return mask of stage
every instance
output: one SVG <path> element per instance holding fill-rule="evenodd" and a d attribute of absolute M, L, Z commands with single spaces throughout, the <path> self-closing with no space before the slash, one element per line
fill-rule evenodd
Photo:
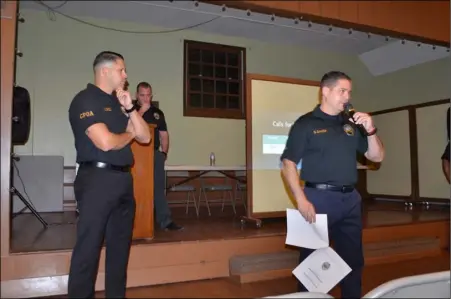
<path fill-rule="evenodd" d="M 187 216 L 183 208 L 172 208 L 175 221 L 186 227 L 183 231 L 169 232 L 163 231 L 156 228 L 154 240 L 134 240 L 135 245 L 198 241 L 207 241 L 276 236 L 283 236 L 286 232 L 286 223 L 284 219 L 264 219 L 262 228 L 256 228 L 251 222 L 242 227 L 240 219 L 245 214 L 244 210 L 237 207 L 237 215 L 233 214 L 231 207 L 227 207 L 223 213 L 219 208 L 212 209 L 212 217 L 202 213 L 197 219 L 192 208 Z M 71 250 L 75 246 L 76 218 L 75 212 L 64 212 L 62 213 L 45 213 L 41 214 L 50 226 L 45 231 L 42 226 L 32 214 L 22 214 L 13 219 L 12 228 L 11 253 L 20 253 L 50 251 Z M 449 207 L 431 206 L 428 210 L 422 207 L 417 207 L 410 209 L 399 203 L 372 202 L 364 205 L 364 215 L 363 220 L 365 229 L 380 227 L 415 224 L 429 222 L 449 220 Z"/>
<path fill-rule="evenodd" d="M 128 286 L 133 287 L 225 277 L 230 277 L 230 259 L 239 256 L 252 256 L 271 253 L 294 252 L 285 245 L 286 224 L 284 219 L 264 219 L 262 228 L 257 228 L 251 223 L 241 226 L 240 216 L 244 215 L 244 210 L 238 210 L 234 216 L 231 207 L 227 207 L 223 213 L 219 207 L 212 209 L 212 216 L 208 216 L 204 210 L 198 220 L 192 208 L 192 214 L 186 215 L 184 208 L 173 208 L 174 220 L 185 227 L 184 231 L 168 232 L 156 229 L 154 240 L 136 240 L 133 244 L 130 257 Z M 76 219 L 74 212 L 41 214 L 50 225 L 46 231 L 32 214 L 23 214 L 16 217 L 12 224 L 12 254 L 2 262 L 2 286 L 15 291 L 7 294 L 2 292 L 3 297 L 8 295 L 16 297 L 43 296 L 65 294 L 71 251 L 75 243 Z M 363 211 L 365 260 L 367 265 L 384 263 L 440 255 L 449 248 L 450 223 L 450 211 L 448 206 L 432 206 L 428 209 L 419 206 L 410 208 L 400 203 L 390 203 L 373 202 L 364 204 Z M 104 250 L 102 253 L 96 290 L 103 290 L 104 276 Z M 274 275 L 288 275 L 292 269 L 285 269 Z M 258 280 L 259 275 L 254 273 L 252 280 Z"/>

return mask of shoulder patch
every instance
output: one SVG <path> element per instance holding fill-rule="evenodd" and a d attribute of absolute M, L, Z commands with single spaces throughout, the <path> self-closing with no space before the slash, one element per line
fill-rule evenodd
<path fill-rule="evenodd" d="M 94 114 L 92 111 L 88 111 L 80 113 L 80 119 L 83 119 L 87 117 L 91 117 L 95 115 Z"/>

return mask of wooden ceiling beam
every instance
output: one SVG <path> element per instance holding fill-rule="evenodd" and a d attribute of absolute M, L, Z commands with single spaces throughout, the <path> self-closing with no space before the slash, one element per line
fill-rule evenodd
<path fill-rule="evenodd" d="M 372 33 L 402 39 L 448 47 L 450 46 L 450 1 L 258 1 L 244 0 L 238 1 L 204 0 L 199 2 L 221 5 L 225 4 L 227 7 L 248 10 L 254 12 L 290 18 L 297 18 L 317 23 Z"/>

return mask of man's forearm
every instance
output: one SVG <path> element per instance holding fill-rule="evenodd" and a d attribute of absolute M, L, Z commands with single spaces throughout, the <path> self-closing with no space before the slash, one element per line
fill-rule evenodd
<path fill-rule="evenodd" d="M 161 142 L 161 146 L 162 152 L 166 153 L 167 154 L 169 150 L 169 137 L 168 135 L 164 136 L 162 136 L 160 135 Z"/>
<path fill-rule="evenodd" d="M 377 135 L 371 135 L 373 136 L 368 136 L 368 148 L 366 156 L 366 158 L 373 162 L 382 162 L 384 158 L 385 154 L 385 151 L 382 143 L 380 139 Z"/>
<path fill-rule="evenodd" d="M 297 202 L 301 202 L 307 199 L 304 192 L 300 184 L 300 179 L 297 170 L 296 164 L 290 160 L 284 159 L 283 161 L 282 170 L 282 174 L 289 187 L 292 194 Z"/>
<path fill-rule="evenodd" d="M 151 139 L 150 133 L 149 126 L 147 123 L 137 111 L 134 111 L 129 115 L 135 132 L 135 139 L 141 143 L 149 143 Z"/>
<path fill-rule="evenodd" d="M 126 132 L 125 133 L 117 134 L 112 133 L 109 137 L 108 147 L 107 150 L 119 150 L 123 148 L 133 140 L 134 136 L 132 133 Z"/>

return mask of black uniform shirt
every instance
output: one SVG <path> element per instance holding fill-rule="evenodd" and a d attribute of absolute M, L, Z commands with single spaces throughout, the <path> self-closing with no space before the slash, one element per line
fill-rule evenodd
<path fill-rule="evenodd" d="M 90 126 L 96 123 L 104 123 L 112 133 L 119 134 L 125 132 L 129 118 L 123 112 L 117 97 L 106 93 L 96 86 L 92 84 L 88 84 L 86 89 L 79 92 L 72 101 L 69 110 L 69 118 L 75 140 L 75 145 L 77 153 L 76 162 L 101 162 L 108 163 L 119 166 L 130 166 L 133 162 L 133 155 L 131 149 L 130 144 L 119 150 L 111 150 L 106 152 L 96 147 L 89 137 L 87 136 L 86 131 Z"/>
<path fill-rule="evenodd" d="M 297 119 L 290 129 L 289 135 L 281 160 L 286 159 L 290 160 L 297 164 L 302 159 L 301 179 L 308 182 L 315 183 L 326 183 L 334 185 L 354 185 L 357 181 L 357 152 L 364 154 L 368 148 L 367 138 L 359 130 L 355 125 L 345 119 L 340 115 L 334 116 L 328 115 L 321 110 L 318 105 L 313 111 L 306 114 Z"/>
<path fill-rule="evenodd" d="M 160 143 L 159 132 L 163 132 L 167 131 L 167 125 L 165 119 L 164 113 L 158 108 L 151 105 L 151 107 L 144 113 L 142 117 L 147 123 L 156 125 L 154 143 L 155 149 L 159 149 L 160 145 Z M 140 106 L 137 100 L 135 103 L 139 110 Z"/>

